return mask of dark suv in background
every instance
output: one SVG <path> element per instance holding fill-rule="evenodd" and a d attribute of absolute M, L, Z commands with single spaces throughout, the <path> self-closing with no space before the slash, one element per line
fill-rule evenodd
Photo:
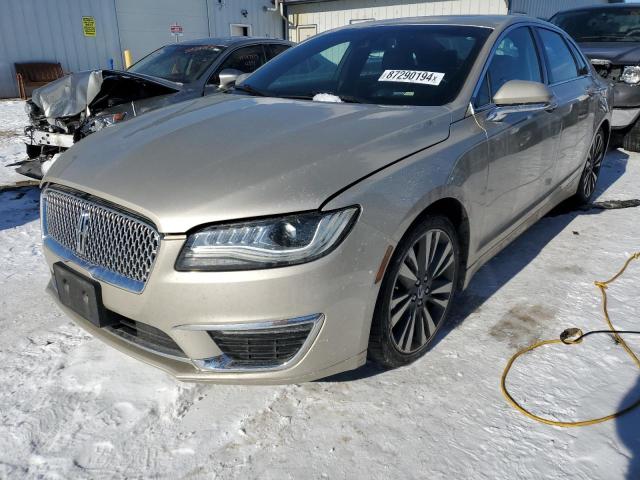
<path fill-rule="evenodd" d="M 614 105 L 612 125 L 617 137 L 622 139 L 623 148 L 636 152 L 640 151 L 640 125 L 638 121 L 640 114 L 640 5 L 620 4 L 619 5 L 597 6 L 571 10 L 561 12 L 552 17 L 549 21 L 563 29 L 573 37 L 590 60 L 599 74 L 614 84 Z"/>

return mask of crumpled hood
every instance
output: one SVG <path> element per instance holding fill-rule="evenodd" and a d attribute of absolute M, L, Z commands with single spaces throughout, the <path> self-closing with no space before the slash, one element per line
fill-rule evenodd
<path fill-rule="evenodd" d="M 105 129 L 75 145 L 55 162 L 43 181 L 63 184 L 88 192 L 138 212 L 154 221 L 162 233 L 181 233 L 204 223 L 317 209 L 332 193 L 395 161 L 446 139 L 449 134 L 451 115 L 446 107 L 400 107 L 318 102 L 221 94 L 185 102 L 155 111 L 122 124 Z"/>
<path fill-rule="evenodd" d="M 109 70 L 94 70 L 74 73 L 67 75 L 37 89 L 32 93 L 32 101 L 44 112 L 44 116 L 50 119 L 73 116 L 85 111 L 100 92 L 105 78 L 136 79 L 165 87 L 170 91 L 178 91 L 181 85 L 158 78 L 128 72 Z"/>
<path fill-rule="evenodd" d="M 591 59 L 599 59 L 608 60 L 617 65 L 635 65 L 640 64 L 640 44 L 636 43 L 616 42 L 590 42 L 579 44 L 585 55 Z"/>
<path fill-rule="evenodd" d="M 103 80 L 102 71 L 99 70 L 95 71 L 86 71 L 67 75 L 35 90 L 32 95 L 32 101 L 36 105 L 44 112 L 44 116 L 51 119 L 75 115 L 85 110 L 87 107 L 100 91 Z"/>

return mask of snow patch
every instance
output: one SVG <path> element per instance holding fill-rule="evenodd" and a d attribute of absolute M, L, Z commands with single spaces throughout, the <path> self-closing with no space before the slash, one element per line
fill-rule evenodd
<path fill-rule="evenodd" d="M 630 252 L 640 250 L 640 208 L 568 213 L 542 219 L 479 272 L 467 291 L 458 298 L 450 321 L 424 358 L 407 367 L 381 372 L 369 364 L 357 371 L 301 385 L 271 386 L 194 385 L 182 383 L 105 345 L 73 324 L 44 292 L 50 275 L 41 251 L 37 188 L 0 192 L 0 452 L 0 478 L 309 478 L 334 478 L 539 479 L 640 479 L 640 411 L 615 421 L 583 429 L 558 429 L 532 422 L 507 406 L 499 391 L 499 374 L 516 347 L 539 338 L 552 338 L 571 325 L 587 330 L 603 328 L 598 292 L 591 281 L 605 279 L 617 270 Z M 595 336 L 574 347 L 554 346 L 521 358 L 509 378 L 510 391 L 534 412 L 570 420 L 607 413 L 640 397 L 637 371 L 621 348 L 605 336 Z M 640 198 L 640 155 L 614 150 L 606 158 L 597 192 L 598 200 Z M 611 319 L 619 329 L 638 329 L 638 283 L 640 264 L 636 264 L 609 290 Z M 5 117 L 7 111 L 22 112 L 22 102 L 0 101 L 0 118 L 16 126 L 22 114 Z M 10 143 L 0 141 L 0 162 L 5 165 L 12 154 Z M 628 337 L 629 346 L 640 352 L 640 337 Z"/>
<path fill-rule="evenodd" d="M 342 101 L 339 96 L 327 93 L 319 93 L 315 95 L 314 96 L 312 100 L 317 102 L 336 103 L 342 103 Z"/>

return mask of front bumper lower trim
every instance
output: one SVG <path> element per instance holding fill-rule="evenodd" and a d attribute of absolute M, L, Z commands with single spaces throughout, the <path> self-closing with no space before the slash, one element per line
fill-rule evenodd
<path fill-rule="evenodd" d="M 224 354 L 215 357 L 203 359 L 192 359 L 192 364 L 199 370 L 203 372 L 212 371 L 219 371 L 239 373 L 258 372 L 267 372 L 283 370 L 290 368 L 298 363 L 308 351 L 321 330 L 325 318 L 324 314 L 315 314 L 283 320 L 250 323 L 201 325 L 182 325 L 173 328 L 184 330 L 214 331 L 218 330 L 229 331 L 267 330 L 296 325 L 313 323 L 313 325 L 305 341 L 296 354 L 290 359 L 283 363 L 248 366 L 244 365 L 240 366 L 236 365 L 233 359 Z"/>

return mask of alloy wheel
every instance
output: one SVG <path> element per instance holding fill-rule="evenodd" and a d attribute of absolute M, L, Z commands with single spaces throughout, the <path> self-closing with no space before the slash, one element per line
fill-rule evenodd
<path fill-rule="evenodd" d="M 583 195 L 586 199 L 590 198 L 595 190 L 600 170 L 605 153 L 605 148 L 604 139 L 602 133 L 598 132 L 590 148 L 583 174 L 583 181 L 582 183 Z"/>
<path fill-rule="evenodd" d="M 409 249 L 404 256 L 395 279 L 388 313 L 392 341 L 397 350 L 404 354 L 412 353 L 423 347 L 435 334 L 445 315 L 454 289 L 455 269 L 455 254 L 451 238 L 442 229 L 427 230 Z"/>

